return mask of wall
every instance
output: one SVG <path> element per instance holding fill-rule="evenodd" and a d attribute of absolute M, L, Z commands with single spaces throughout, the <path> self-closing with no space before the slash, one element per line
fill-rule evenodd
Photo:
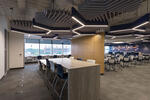
<path fill-rule="evenodd" d="M 5 72 L 5 29 L 7 29 L 7 21 L 4 16 L 0 16 L 0 79 L 4 76 Z"/>
<path fill-rule="evenodd" d="M 104 33 L 100 33 L 102 34 L 100 35 L 86 36 L 73 39 L 72 40 L 72 55 L 76 58 L 83 58 L 84 60 L 91 59 L 95 59 L 97 64 L 100 64 L 100 73 L 103 74 L 104 72 Z"/>
<path fill-rule="evenodd" d="M 10 32 L 9 35 L 9 67 L 10 69 L 15 68 L 23 68 L 24 66 L 24 35 L 19 33 Z"/>
<path fill-rule="evenodd" d="M 111 44 L 111 47 L 110 45 L 109 52 L 141 52 L 145 54 L 150 54 L 150 42 L 140 42 L 142 43 L 130 44 L 131 45 L 127 44 L 117 44 L 112 46 Z"/>

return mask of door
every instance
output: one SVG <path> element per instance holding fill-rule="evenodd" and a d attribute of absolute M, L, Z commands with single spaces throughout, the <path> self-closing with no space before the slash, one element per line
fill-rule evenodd
<path fill-rule="evenodd" d="M 5 30 L 5 75 L 7 73 L 8 69 L 8 48 L 9 50 L 8 43 L 8 32 L 9 31 Z"/>
<path fill-rule="evenodd" d="M 16 33 L 12 33 L 12 31 L 9 35 L 9 68 L 23 68 L 24 66 L 24 35 L 22 34 Z"/>

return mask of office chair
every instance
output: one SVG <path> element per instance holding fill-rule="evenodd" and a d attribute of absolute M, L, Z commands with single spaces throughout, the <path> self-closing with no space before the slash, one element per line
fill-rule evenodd
<path fill-rule="evenodd" d="M 109 71 L 114 70 L 112 71 L 116 71 L 115 66 L 115 60 L 116 59 L 112 58 L 108 60 L 109 70 Z"/>
<path fill-rule="evenodd" d="M 67 58 L 70 58 L 71 56 L 72 55 L 68 55 Z"/>
<path fill-rule="evenodd" d="M 42 56 L 37 56 L 38 61 L 39 60 L 42 59 Z"/>
<path fill-rule="evenodd" d="M 63 94 L 63 93 L 68 91 L 67 90 L 68 85 L 67 87 L 68 79 L 68 73 L 65 72 L 63 68 L 60 64 L 55 65 L 57 66 L 57 78 L 55 82 L 54 89 L 55 92 L 59 99 L 60 100 L 62 100 Z M 66 86 L 66 91 L 64 91 L 65 89 Z M 66 96 L 64 95 L 64 97 L 68 97 Z M 67 92 L 66 94 L 68 94 Z"/>
<path fill-rule="evenodd" d="M 77 60 L 83 61 L 83 59 L 81 58 L 77 58 Z"/>
<path fill-rule="evenodd" d="M 53 58 L 58 58 L 58 56 L 56 55 L 54 55 Z"/>

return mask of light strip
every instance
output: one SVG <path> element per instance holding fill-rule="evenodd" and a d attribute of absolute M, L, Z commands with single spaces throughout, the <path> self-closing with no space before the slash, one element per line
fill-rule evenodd
<path fill-rule="evenodd" d="M 53 32 L 72 32 L 69 30 L 50 30 Z"/>
<path fill-rule="evenodd" d="M 73 32 L 74 33 L 78 34 L 76 35 L 82 35 L 80 33 L 75 31 L 74 29 Z"/>
<path fill-rule="evenodd" d="M 50 30 L 36 25 L 33 25 L 33 27 L 38 28 L 43 30 L 50 31 Z"/>
<path fill-rule="evenodd" d="M 126 31 L 135 30 L 133 31 L 145 32 L 147 30 L 139 29 L 138 28 L 145 25 L 149 23 L 149 21 L 147 21 L 137 26 L 132 28 L 133 29 L 124 29 L 122 30 L 110 31 L 110 33 L 122 32 Z"/>
<path fill-rule="evenodd" d="M 46 33 L 47 35 L 51 33 L 53 31 L 49 31 Z"/>
<path fill-rule="evenodd" d="M 127 31 L 132 31 L 134 29 L 124 29 L 122 30 L 110 31 L 110 33 L 122 32 Z"/>
<path fill-rule="evenodd" d="M 110 33 L 114 33 L 121 32 L 130 31 L 134 31 L 145 32 L 146 30 L 139 29 L 135 29 L 131 28 L 133 29 L 126 29 L 113 31 L 110 31 Z"/>
<path fill-rule="evenodd" d="M 29 34 L 24 32 L 13 30 L 11 30 L 11 32 L 14 32 L 22 34 Z"/>
<path fill-rule="evenodd" d="M 85 24 L 84 24 L 79 20 L 75 17 L 73 15 L 72 18 L 74 20 L 83 26 L 85 26 Z"/>
<path fill-rule="evenodd" d="M 33 35 L 46 35 L 44 34 L 31 34 L 24 32 L 13 30 L 10 31 L 13 32 L 22 34 Z"/>
<path fill-rule="evenodd" d="M 133 28 L 134 29 L 136 29 L 149 23 L 149 21 L 147 21 Z"/>
<path fill-rule="evenodd" d="M 52 32 L 72 32 L 69 30 L 54 30 L 48 29 L 35 25 L 32 26 L 36 28 L 37 28 L 48 31 L 46 34 L 50 34 Z"/>
<path fill-rule="evenodd" d="M 103 27 L 104 28 L 109 26 L 107 25 L 85 25 L 85 27 Z"/>
<path fill-rule="evenodd" d="M 114 36 L 110 39 L 115 39 L 117 37 L 115 36 Z"/>
<path fill-rule="evenodd" d="M 83 28 L 85 26 L 81 26 L 79 27 L 78 27 L 72 30 L 74 30 L 75 31 Z"/>
<path fill-rule="evenodd" d="M 145 32 L 147 30 L 137 29 L 132 29 L 132 30 L 141 32 Z"/>
<path fill-rule="evenodd" d="M 111 43 L 120 44 L 125 42 L 113 42 Z"/>
<path fill-rule="evenodd" d="M 78 32 L 75 31 L 85 27 L 108 27 L 108 25 L 86 25 L 76 18 L 77 17 L 72 16 L 72 19 L 79 23 L 81 26 L 74 29 L 72 31 L 78 35 L 82 35 Z"/>

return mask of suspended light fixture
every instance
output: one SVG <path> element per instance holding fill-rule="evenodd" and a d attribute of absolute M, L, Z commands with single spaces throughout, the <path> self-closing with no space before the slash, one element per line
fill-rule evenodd
<path fill-rule="evenodd" d="M 85 27 L 93 27 L 106 28 L 110 26 L 106 25 L 86 25 L 78 19 L 76 17 L 72 16 L 72 19 L 79 23 L 81 26 L 74 29 L 72 31 L 78 35 L 82 35 L 78 32 L 76 32 L 76 31 Z"/>

